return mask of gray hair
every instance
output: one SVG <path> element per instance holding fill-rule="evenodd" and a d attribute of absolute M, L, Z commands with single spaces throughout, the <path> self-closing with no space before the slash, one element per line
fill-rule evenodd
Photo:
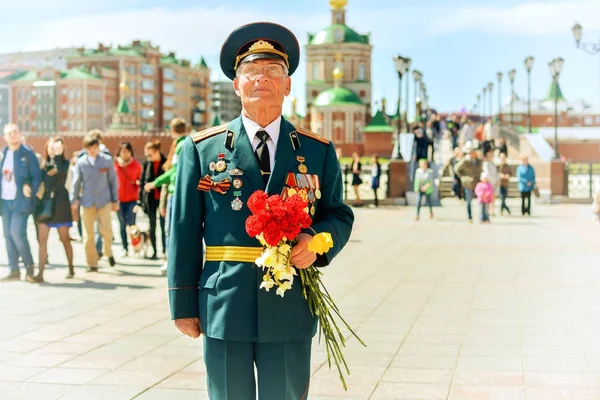
<path fill-rule="evenodd" d="M 8 123 L 10 124 L 6 124 L 3 129 L 3 134 L 8 134 L 14 132 L 14 131 L 19 132 L 19 129 L 17 125 L 13 123 Z"/>

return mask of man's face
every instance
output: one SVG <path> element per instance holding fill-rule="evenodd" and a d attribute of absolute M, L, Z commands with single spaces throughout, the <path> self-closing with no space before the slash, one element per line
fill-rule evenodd
<path fill-rule="evenodd" d="M 99 152 L 99 145 L 92 145 L 94 146 L 87 147 L 86 150 L 89 156 L 94 158 L 98 156 Z"/>
<path fill-rule="evenodd" d="M 8 132 L 4 133 L 4 139 L 9 146 L 16 146 L 21 143 L 22 139 L 22 136 L 19 130 L 15 128 L 8 131 Z"/>
<path fill-rule="evenodd" d="M 287 76 L 286 69 L 282 63 L 276 60 L 264 59 L 260 59 L 245 63 L 240 66 L 238 75 L 233 82 L 234 88 L 244 107 L 249 106 L 274 106 L 281 107 L 283 103 L 284 97 L 289 95 L 291 88 L 291 78 Z"/>
<path fill-rule="evenodd" d="M 522 164 L 524 165 L 528 165 L 528 158 L 526 157 L 522 157 Z"/>

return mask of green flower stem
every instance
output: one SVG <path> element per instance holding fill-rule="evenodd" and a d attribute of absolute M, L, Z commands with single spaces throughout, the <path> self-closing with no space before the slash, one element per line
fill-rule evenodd
<path fill-rule="evenodd" d="M 334 317 L 337 316 L 348 330 L 362 345 L 366 347 L 365 343 L 360 339 L 341 315 L 340 311 L 332 297 L 325 287 L 321 279 L 322 273 L 316 267 L 312 266 L 306 269 L 298 270 L 303 287 L 303 295 L 307 302 L 311 313 L 319 318 L 319 342 L 324 336 L 328 364 L 331 369 L 332 360 L 338 371 L 340 379 L 345 390 L 348 390 L 342 369 L 342 365 L 347 375 L 351 374 L 341 348 L 346 346 L 346 340 L 339 327 Z"/>

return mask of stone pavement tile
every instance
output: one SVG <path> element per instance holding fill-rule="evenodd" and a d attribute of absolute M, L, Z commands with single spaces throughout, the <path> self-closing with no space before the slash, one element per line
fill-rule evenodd
<path fill-rule="evenodd" d="M 367 367 L 386 367 L 390 365 L 396 354 L 392 352 L 386 353 L 371 353 L 366 350 L 358 350 L 356 351 L 344 351 L 344 356 L 347 362 L 350 367 L 354 366 Z"/>
<path fill-rule="evenodd" d="M 558 357 L 577 358 L 584 357 L 584 351 L 580 347 L 573 344 L 574 345 L 554 346 L 522 346 L 522 352 L 523 356 L 528 357 Z"/>
<path fill-rule="evenodd" d="M 134 387 L 112 386 L 101 386 L 87 385 L 85 386 L 81 386 L 73 387 L 63 396 L 58 400 L 129 400 L 134 398 L 138 394 L 144 391 L 144 387 Z"/>
<path fill-rule="evenodd" d="M 452 334 L 463 334 L 464 329 L 464 325 L 452 324 L 444 324 L 437 322 L 432 322 L 430 321 L 424 322 L 419 318 L 416 323 L 412 326 L 411 332 L 426 334 L 432 334 L 434 333 L 439 335 Z"/>
<path fill-rule="evenodd" d="M 524 387 L 500 387 L 478 386 L 471 386 L 455 385 L 451 388 L 448 400 L 526 400 Z"/>
<path fill-rule="evenodd" d="M 155 386 L 161 388 L 182 389 L 203 390 L 207 390 L 206 374 L 196 373 L 187 373 L 179 372 L 175 374 L 170 376 Z"/>
<path fill-rule="evenodd" d="M 411 331 L 406 337 L 405 343 L 419 343 L 442 344 L 458 344 L 462 343 L 463 338 L 463 334 L 461 333 L 450 334 L 424 333 L 413 331 Z"/>
<path fill-rule="evenodd" d="M 458 371 L 454 374 L 453 385 L 470 386 L 490 386 L 517 387 L 521 387 L 524 385 L 523 372 L 493 372 L 471 371 Z"/>
<path fill-rule="evenodd" d="M 525 385 L 528 387 L 567 387 L 590 388 L 600 388 L 600 374 L 588 372 L 579 373 L 563 372 L 537 372 L 525 371 L 524 374 Z"/>
<path fill-rule="evenodd" d="M 5 352 L 12 352 L 25 353 L 44 346 L 48 344 L 43 342 L 27 341 L 23 340 L 20 338 L 14 338 L 12 339 L 0 341 L 0 351 Z"/>
<path fill-rule="evenodd" d="M 427 344 L 423 343 L 413 344 L 407 344 L 403 344 L 398 353 L 402 355 L 407 354 L 433 355 L 442 356 L 458 356 L 460 348 L 460 344 Z"/>
<path fill-rule="evenodd" d="M 389 368 L 385 373 L 381 381 L 384 382 L 420 383 L 450 385 L 454 374 L 453 370 L 438 370 L 403 368 Z"/>
<path fill-rule="evenodd" d="M 125 364 L 118 368 L 118 370 L 126 370 L 139 371 L 144 370 L 165 372 L 174 373 L 186 367 L 196 360 L 184 359 L 166 359 L 154 357 L 142 356 Z"/>
<path fill-rule="evenodd" d="M 460 356 L 475 356 L 473 357 L 492 356 L 490 357 L 498 356 L 521 357 L 521 347 L 516 345 L 492 345 L 470 344 L 463 344 L 460 351 Z"/>
<path fill-rule="evenodd" d="M 98 369 L 109 370 L 115 369 L 135 359 L 135 356 L 131 355 L 103 354 L 96 354 L 94 349 L 94 351 L 76 357 L 62 364 L 61 367 L 68 368 Z"/>
<path fill-rule="evenodd" d="M 21 355 L 21 353 L 15 352 L 0 352 L 0 363 L 17 357 Z"/>
<path fill-rule="evenodd" d="M 199 360 L 194 362 L 185 368 L 181 370 L 181 372 L 186 373 L 195 373 L 206 374 L 206 368 L 205 364 L 203 360 Z M 319 366 L 323 364 L 318 364 Z"/>
<path fill-rule="evenodd" d="M 349 365 L 351 374 L 344 377 L 348 387 L 348 392 L 344 391 L 343 387 L 336 368 L 329 369 L 325 367 L 316 372 L 311 379 L 310 388 L 310 397 L 315 396 L 349 397 L 368 398 L 385 372 L 385 368 L 381 367 L 371 367 L 355 366 Z"/>
<path fill-rule="evenodd" d="M 524 371 L 561 372 L 591 372 L 591 367 L 587 359 L 583 358 L 548 357 L 524 357 Z"/>
<path fill-rule="evenodd" d="M 441 356 L 429 355 L 425 356 L 419 355 L 397 355 L 392 362 L 391 367 L 408 368 L 435 369 L 454 369 L 457 362 L 457 357 L 451 356 Z"/>
<path fill-rule="evenodd" d="M 85 369 L 63 368 L 53 368 L 32 377 L 26 381 L 30 382 L 77 385 L 84 385 L 89 383 L 93 380 L 106 373 L 106 370 L 98 369 Z"/>
<path fill-rule="evenodd" d="M 121 386 L 142 387 L 151 387 L 167 377 L 170 373 L 168 372 L 147 369 L 136 371 L 122 370 L 115 370 L 109 371 L 90 382 L 90 384 L 95 385 Z"/>
<path fill-rule="evenodd" d="M 36 352 L 32 352 L 27 354 L 22 355 L 4 362 L 3 365 L 27 366 L 30 367 L 53 367 L 63 363 L 72 358 L 76 356 L 72 354 L 39 354 Z"/>
<path fill-rule="evenodd" d="M 366 343 L 367 347 L 365 347 L 357 340 L 352 338 L 346 342 L 346 347 L 342 351 L 354 352 L 359 353 L 364 351 L 370 354 L 377 353 L 389 354 L 390 353 L 396 353 L 401 345 L 401 341 L 374 341 Z M 318 344 L 318 340 L 316 343 L 313 343 L 313 348 L 317 348 L 320 349 L 324 343 Z"/>
<path fill-rule="evenodd" d="M 574 335 L 550 335 L 548 334 L 543 336 L 539 335 L 534 336 L 532 335 L 526 335 L 522 336 L 522 342 L 523 346 L 563 346 L 570 343 L 577 343 L 578 338 Z"/>
<path fill-rule="evenodd" d="M 56 400 L 60 398 L 72 388 L 72 386 L 59 384 L 28 382 L 20 382 L 11 385 L 0 390 L 0 399 L 5 400 Z"/>
<path fill-rule="evenodd" d="M 576 388 L 537 388 L 525 387 L 526 395 L 526 399 L 529 400 L 596 400 L 600 398 L 600 391 L 596 389 Z"/>
<path fill-rule="evenodd" d="M 430 384 L 410 383 L 381 382 L 377 387 L 372 396 L 373 399 L 417 399 L 440 400 L 446 400 L 449 390 L 449 385 Z"/>
<path fill-rule="evenodd" d="M 482 357 L 460 356 L 456 368 L 457 371 L 494 371 L 519 372 L 523 370 L 522 361 L 521 357 Z"/>
<path fill-rule="evenodd" d="M 172 389 L 152 388 L 135 397 L 135 400 L 204 400 L 209 400 L 208 393 L 202 390 L 180 390 Z"/>
<path fill-rule="evenodd" d="M 75 343 L 69 342 L 67 338 L 66 341 L 57 342 L 48 344 L 42 347 L 35 350 L 34 353 L 37 355 L 42 355 L 63 354 L 80 355 L 88 352 L 98 347 L 99 345 L 95 343 Z"/>
<path fill-rule="evenodd" d="M 489 345 L 493 344 L 498 345 L 518 345 L 522 342 L 517 328 L 511 329 L 506 328 L 502 329 L 491 327 L 486 328 L 468 328 L 464 333 L 464 343 L 469 344 L 484 344 Z"/>
<path fill-rule="evenodd" d="M 16 366 L 0 364 L 0 381 L 5 381 L 14 382 L 23 381 L 28 378 L 43 372 L 47 370 L 47 368 L 35 367 Z"/>
<path fill-rule="evenodd" d="M 201 357 L 203 353 L 202 349 L 199 345 L 197 348 L 192 348 L 177 346 L 164 345 L 157 348 L 149 352 L 144 355 L 146 357 L 153 357 L 165 359 L 186 359 L 191 361 L 197 359 Z"/>
<path fill-rule="evenodd" d="M 123 337 L 123 334 L 97 334 L 87 331 L 72 336 L 67 339 L 67 342 L 72 343 L 98 344 L 98 346 L 110 343 Z"/>

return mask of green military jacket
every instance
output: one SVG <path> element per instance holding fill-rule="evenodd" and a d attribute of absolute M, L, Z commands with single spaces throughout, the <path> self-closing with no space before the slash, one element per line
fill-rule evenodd
<path fill-rule="evenodd" d="M 308 174 L 319 177 L 321 196 L 315 203 L 312 229 L 316 232 L 330 232 L 335 246 L 317 260 L 317 266 L 327 266 L 349 240 L 354 218 L 352 210 L 343 203 L 341 171 L 333 144 L 306 130 L 296 128 L 282 117 L 274 165 L 266 189 L 248 136 L 240 117 L 228 124 L 206 130 L 186 139 L 179 156 L 171 222 L 170 243 L 168 257 L 168 283 L 172 319 L 200 317 L 202 333 L 213 338 L 236 341 L 273 342 L 306 340 L 316 334 L 317 320 L 310 312 L 306 301 L 302 296 L 300 279 L 296 279 L 291 290 L 282 298 L 276 295 L 273 288 L 269 293 L 259 288 L 264 272 L 251 262 L 225 261 L 206 261 L 201 245 L 212 246 L 260 247 L 258 240 L 247 235 L 244 222 L 251 214 L 246 204 L 251 194 L 258 190 L 266 190 L 269 195 L 281 194 L 289 183 L 289 173 L 298 174 L 302 158 Z M 223 194 L 216 190 L 202 191 L 199 182 L 208 175 L 213 182 L 237 181 Z M 222 159 L 227 165 L 221 172 L 215 169 L 215 164 Z"/>

